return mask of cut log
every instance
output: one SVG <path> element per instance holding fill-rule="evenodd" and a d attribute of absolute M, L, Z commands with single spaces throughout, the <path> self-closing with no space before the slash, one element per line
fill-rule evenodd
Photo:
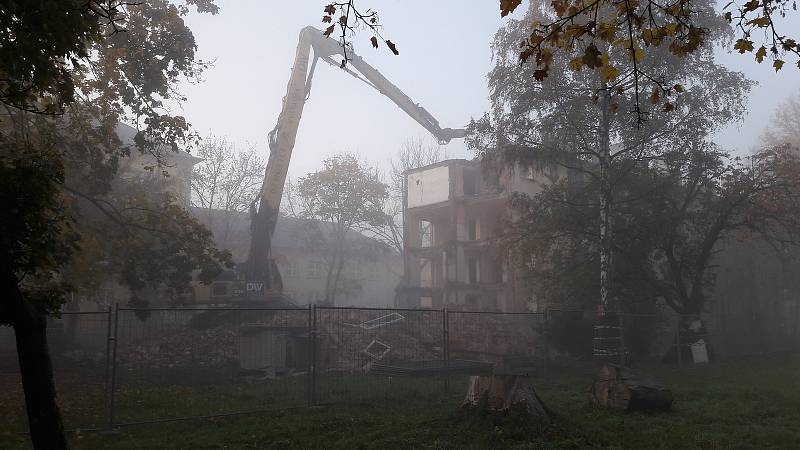
<path fill-rule="evenodd" d="M 470 376 L 466 397 L 462 405 L 462 409 L 476 411 L 493 415 L 501 415 L 518 414 L 544 421 L 550 421 L 550 413 L 536 393 L 527 376 L 519 375 L 487 375 L 487 376 Z"/>
<path fill-rule="evenodd" d="M 628 411 L 662 411 L 671 409 L 673 398 L 671 391 L 659 380 L 645 378 L 628 369 L 611 364 L 606 364 L 601 369 L 592 387 L 592 398 L 594 405 Z"/>

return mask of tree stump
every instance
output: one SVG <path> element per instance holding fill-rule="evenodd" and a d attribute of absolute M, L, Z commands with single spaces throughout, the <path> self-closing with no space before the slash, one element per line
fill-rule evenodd
<path fill-rule="evenodd" d="M 488 375 L 484 376 L 470 376 L 467 393 L 461 409 L 487 413 L 494 416 L 521 415 L 543 421 L 550 422 L 550 413 L 536 393 L 527 376 L 517 375 Z"/>
<path fill-rule="evenodd" d="M 673 398 L 671 391 L 661 382 L 657 380 L 644 378 L 628 369 L 611 364 L 606 364 L 601 369 L 592 387 L 592 399 L 595 405 L 628 411 L 662 411 L 671 409 Z"/>

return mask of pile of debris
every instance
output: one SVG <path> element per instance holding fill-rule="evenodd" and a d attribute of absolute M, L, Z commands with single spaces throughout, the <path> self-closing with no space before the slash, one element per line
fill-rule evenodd
<path fill-rule="evenodd" d="M 470 358 L 491 358 L 535 356 L 541 352 L 542 340 L 542 330 L 534 323 L 530 323 L 530 318 L 504 315 L 493 316 L 473 314 L 452 314 L 450 319 L 449 342 L 449 351 L 452 356 L 462 356 Z"/>
<path fill-rule="evenodd" d="M 412 320 L 400 313 L 395 312 L 378 316 L 368 311 L 353 310 L 338 314 L 335 321 L 323 321 L 318 323 L 320 340 L 319 344 L 322 351 L 319 364 L 329 370 L 354 371 L 366 370 L 372 362 L 381 361 L 385 362 L 396 361 L 427 361 L 442 359 L 442 336 L 440 330 L 423 319 Z"/>
<path fill-rule="evenodd" d="M 185 329 L 167 334 L 154 335 L 140 339 L 119 347 L 119 360 L 124 366 L 131 367 L 166 368 L 199 366 L 214 367 L 228 366 L 236 362 L 238 350 L 239 326 L 224 325 L 204 330 Z"/>

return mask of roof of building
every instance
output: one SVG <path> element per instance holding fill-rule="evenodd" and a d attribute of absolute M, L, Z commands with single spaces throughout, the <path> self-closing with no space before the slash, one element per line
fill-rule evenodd
<path fill-rule="evenodd" d="M 186 151 L 182 150 L 173 151 L 173 150 L 164 148 L 163 155 L 167 163 L 172 162 L 178 162 L 178 161 L 191 163 L 193 165 L 203 161 L 203 159 L 193 155 Z M 140 132 L 135 128 L 119 121 L 116 126 L 116 133 L 124 145 L 135 146 L 135 136 Z"/>
<path fill-rule="evenodd" d="M 402 172 L 406 174 L 426 170 L 441 166 L 462 165 L 475 165 L 480 164 L 480 160 L 476 158 L 472 159 L 455 158 L 453 159 L 448 159 L 440 161 L 423 166 L 408 169 Z"/>

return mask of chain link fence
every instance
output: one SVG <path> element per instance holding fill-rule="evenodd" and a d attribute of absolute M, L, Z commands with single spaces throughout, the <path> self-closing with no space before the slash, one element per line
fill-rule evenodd
<path fill-rule="evenodd" d="M 323 405 L 350 404 L 391 404 L 407 401 L 453 401 L 464 392 L 467 376 L 496 373 L 526 374 L 542 382 L 577 368 L 585 373 L 597 366 L 593 358 L 596 318 L 591 312 L 552 310 L 541 313 L 514 313 L 310 306 L 303 308 L 268 309 L 264 308 L 117 308 L 94 312 L 67 312 L 49 322 L 48 335 L 60 403 L 67 429 L 112 429 L 118 426 Z M 623 350 L 629 364 L 688 364 L 747 354 L 798 349 L 797 326 L 771 328 L 753 345 L 742 346 L 744 330 L 753 330 L 754 318 L 719 316 L 693 318 L 664 314 L 623 314 L 621 320 Z M 24 398 L 20 383 L 12 329 L 0 327 L 0 407 L 19 418 L 16 425 L 25 428 Z"/>

